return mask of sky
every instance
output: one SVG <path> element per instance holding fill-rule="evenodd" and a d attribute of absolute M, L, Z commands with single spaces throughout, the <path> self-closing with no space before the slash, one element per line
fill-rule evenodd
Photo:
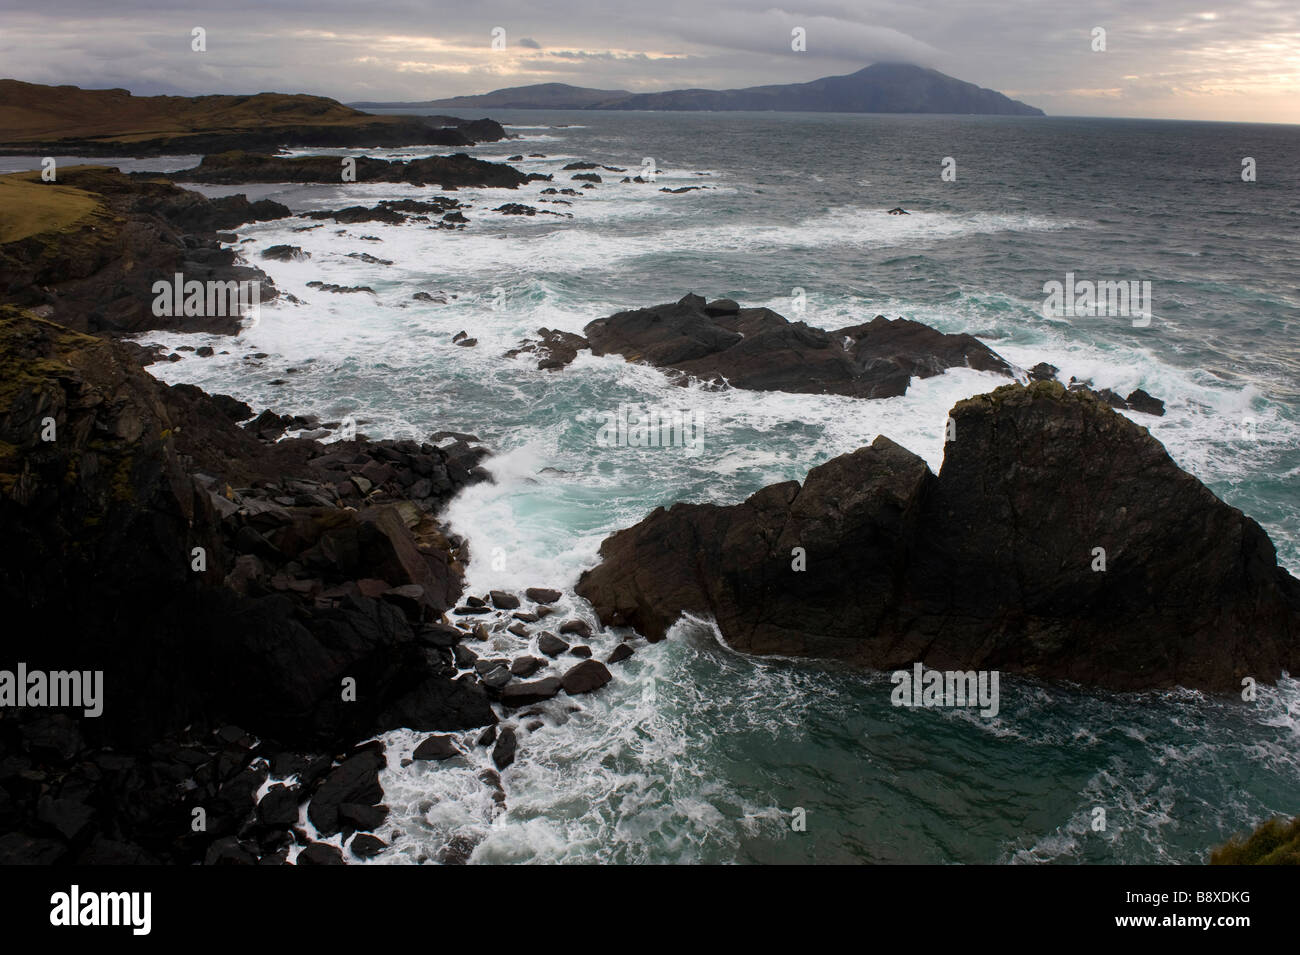
<path fill-rule="evenodd" d="M 426 100 L 545 82 L 640 92 L 693 87 L 718 89 L 810 80 L 850 72 L 879 61 L 913 62 L 1006 94 L 1056 115 L 1131 117 L 1300 123 L 1300 0 L 897 0 L 819 0 L 777 7 L 764 0 L 440 0 L 222 0 L 218 3 L 138 0 L 0 0 L 0 76 L 40 83 L 125 88 L 137 94 L 308 92 L 349 102 Z M 206 52 L 192 49 L 194 28 L 205 30 Z M 806 50 L 792 50 L 794 28 L 804 30 Z M 1097 49 L 1096 30 L 1104 30 L 1104 50 Z"/>

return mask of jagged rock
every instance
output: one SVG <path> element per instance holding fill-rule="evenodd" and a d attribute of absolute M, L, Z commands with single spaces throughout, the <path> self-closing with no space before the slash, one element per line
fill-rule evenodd
<path fill-rule="evenodd" d="M 297 246 L 280 244 L 269 247 L 262 252 L 262 258 L 284 261 L 304 260 L 310 258 L 310 253 L 306 252 Z"/>
<path fill-rule="evenodd" d="M 575 359 L 579 350 L 590 348 L 587 339 L 573 333 L 549 329 L 544 327 L 537 330 L 538 340 L 525 339 L 520 346 L 507 352 L 504 357 L 511 358 L 527 353 L 533 353 L 538 359 L 537 366 L 539 370 L 558 370 L 565 367 Z"/>
<path fill-rule="evenodd" d="M 339 807 L 344 803 L 378 804 L 384 795 L 378 780 L 378 771 L 387 765 L 382 751 L 374 749 L 364 749 L 349 757 L 329 772 L 311 798 L 308 808 L 308 816 L 321 835 L 332 835 L 340 830 Z"/>
<path fill-rule="evenodd" d="M 1261 528 L 1178 468 L 1150 434 L 1084 391 L 1068 392 L 1057 382 L 1014 385 L 956 404 L 951 414 L 956 430 L 937 478 L 921 459 L 886 438 L 813 469 L 804 481 L 773 485 L 734 506 L 677 504 L 604 541 L 601 565 L 583 575 L 577 592 L 592 602 L 603 624 L 632 626 L 652 640 L 661 639 L 683 611 L 714 617 L 726 642 L 748 653 L 836 657 L 887 670 L 922 662 L 938 669 L 1002 669 L 1128 690 L 1178 685 L 1220 692 L 1238 691 L 1243 676 L 1269 681 L 1300 663 L 1300 584 L 1276 564 L 1274 548 Z M 791 569 L 792 548 L 806 549 L 808 571 Z M 1098 570 L 1098 548 L 1105 548 L 1105 571 Z"/>
<path fill-rule="evenodd" d="M 463 186 L 511 188 L 547 177 L 536 174 L 525 174 L 508 165 L 475 159 L 462 152 L 453 155 L 391 161 L 362 156 L 356 158 L 356 173 L 358 182 L 403 182 L 415 185 L 437 184 L 444 189 Z M 265 155 L 238 150 L 205 154 L 198 166 L 168 174 L 173 180 L 209 183 L 230 183 L 281 182 L 338 184 L 339 180 L 339 163 L 337 157 L 314 155 L 294 157 Z M 369 221 L 344 219 L 339 221 Z"/>
<path fill-rule="evenodd" d="M 517 737 L 514 729 L 507 727 L 500 732 L 493 750 L 492 757 L 494 764 L 498 770 L 503 770 L 513 763 L 517 750 Z"/>
<path fill-rule="evenodd" d="M 257 805 L 258 820 L 265 826 L 286 829 L 298 824 L 299 819 L 299 804 L 302 796 L 300 787 L 295 786 L 275 785 L 270 788 Z"/>
<path fill-rule="evenodd" d="M 609 654 L 606 659 L 607 663 L 612 664 L 620 662 L 634 655 L 633 649 L 627 643 L 622 643 Z"/>
<path fill-rule="evenodd" d="M 791 321 L 768 309 L 759 308 L 709 314 L 703 297 L 688 294 L 677 303 L 624 312 L 591 322 L 583 329 L 594 355 L 615 353 L 705 381 L 746 389 L 839 394 L 863 398 L 893 397 L 904 394 L 912 377 L 930 377 L 952 367 L 970 367 L 1012 377 L 1012 369 L 1001 357 L 969 334 L 947 335 L 915 322 L 878 316 L 870 322 L 829 332 Z"/>
<path fill-rule="evenodd" d="M 1031 381 L 1048 381 L 1055 380 L 1060 369 L 1046 362 L 1040 362 L 1028 371 L 1028 376 Z"/>
<path fill-rule="evenodd" d="M 1154 397 L 1141 389 L 1136 389 L 1126 397 L 1125 402 L 1131 410 L 1163 417 L 1165 413 L 1165 406 L 1162 400 Z"/>

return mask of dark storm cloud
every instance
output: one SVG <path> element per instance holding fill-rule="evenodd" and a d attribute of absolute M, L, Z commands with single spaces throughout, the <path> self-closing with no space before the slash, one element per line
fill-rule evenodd
<path fill-rule="evenodd" d="M 1300 4 L 1275 0 L 1152 0 L 1137 6 L 1129 0 L 845 0 L 774 6 L 771 0 L 612 0 L 596 4 L 574 0 L 488 0 L 465 6 L 404 0 L 364 4 L 351 0 L 224 0 L 220 3 L 151 2 L 147 0 L 10 0 L 0 15 L 0 68 L 5 74 L 38 82 L 125 87 L 141 92 L 249 92 L 267 89 L 314 91 L 344 99 L 423 99 L 554 80 L 603 88 L 737 87 L 851 72 L 877 60 L 902 60 L 928 66 L 1033 103 L 1053 113 L 1202 116 L 1300 120 Z M 207 30 L 207 53 L 191 51 L 191 30 L 198 25 Z M 1107 51 L 1091 50 L 1093 27 L 1106 29 Z M 806 52 L 791 50 L 791 30 L 806 34 Z M 492 50 L 493 29 L 504 29 L 505 49 Z"/>

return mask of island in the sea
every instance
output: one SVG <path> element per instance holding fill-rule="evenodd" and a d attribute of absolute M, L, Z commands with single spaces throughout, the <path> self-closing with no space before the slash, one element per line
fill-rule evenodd
<path fill-rule="evenodd" d="M 548 83 L 502 89 L 484 94 L 417 102 L 391 103 L 368 102 L 352 104 L 358 108 L 455 109 L 577 109 L 632 110 L 840 112 L 853 113 L 904 113 L 1042 116 L 1044 111 L 996 92 L 933 70 L 907 63 L 878 62 L 849 75 L 824 77 L 803 83 L 767 85 L 731 90 L 686 89 L 647 93 L 586 88 L 557 83 Z"/>

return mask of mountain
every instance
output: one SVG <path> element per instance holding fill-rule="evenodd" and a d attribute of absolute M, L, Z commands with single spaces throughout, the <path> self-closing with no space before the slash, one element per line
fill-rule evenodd
<path fill-rule="evenodd" d="M 931 69 L 903 63 L 877 63 L 849 75 L 826 77 L 805 83 L 761 86 L 728 90 L 691 89 L 639 94 L 617 90 L 600 90 L 553 83 L 510 88 L 479 95 L 417 103 L 355 103 L 359 108 L 454 108 L 458 109 L 517 108 L 726 111 L 731 110 L 832 112 L 1045 115 L 1039 109 Z"/>

